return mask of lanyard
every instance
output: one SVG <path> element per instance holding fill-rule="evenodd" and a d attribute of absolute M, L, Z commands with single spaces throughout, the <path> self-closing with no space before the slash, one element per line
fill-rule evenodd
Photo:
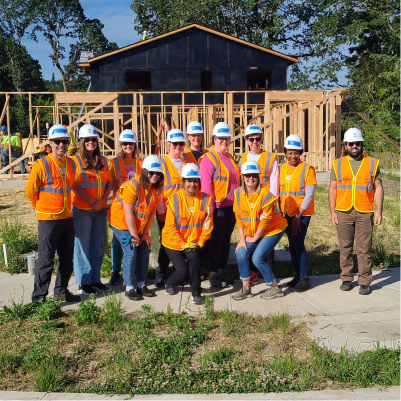
<path fill-rule="evenodd" d="M 190 210 L 187 203 L 186 198 L 186 196 L 183 189 L 182 192 L 182 197 L 184 201 L 184 203 L 187 209 L 191 216 L 190 225 L 191 225 L 189 239 L 188 243 L 191 239 L 191 237 L 193 230 L 193 214 Z M 197 205 L 199 208 L 199 201 L 196 195 L 195 198 L 194 207 L 194 211 L 197 210 Z M 197 204 L 198 202 L 198 206 Z M 196 194 L 197 196 L 197 193 Z"/>
<path fill-rule="evenodd" d="M 256 232 L 255 225 L 255 218 L 254 213 L 255 207 L 259 202 L 261 198 L 262 194 L 262 191 L 260 191 L 260 194 L 257 199 L 255 203 L 253 208 L 252 208 L 248 198 L 248 194 L 245 194 L 246 199 L 250 210 L 251 210 L 251 232 L 252 232 L 254 236 Z"/>

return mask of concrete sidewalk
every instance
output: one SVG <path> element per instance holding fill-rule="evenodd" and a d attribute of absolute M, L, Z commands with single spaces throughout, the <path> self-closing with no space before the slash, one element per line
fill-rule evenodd
<path fill-rule="evenodd" d="M 394 348 L 400 347 L 400 268 L 393 268 L 381 271 L 375 271 L 370 296 L 359 296 L 357 280 L 351 292 L 344 292 L 339 289 L 341 282 L 338 275 L 309 277 L 313 289 L 303 293 L 293 293 L 285 284 L 290 278 L 279 280 L 284 290 L 284 297 L 268 301 L 262 300 L 259 296 L 267 287 L 262 282 L 251 287 L 254 297 L 241 301 L 232 300 L 231 295 L 240 289 L 242 282 L 236 281 L 234 285 L 224 289 L 210 288 L 208 281 L 202 282 L 203 294 L 214 294 L 215 310 L 230 310 L 263 315 L 284 312 L 288 313 L 294 318 L 305 321 L 310 329 L 309 335 L 320 344 L 338 352 L 344 346 L 353 351 L 361 351 L 375 348 L 378 343 L 383 346 Z M 184 311 L 194 316 L 204 313 L 204 306 L 193 305 L 190 298 L 191 292 L 188 286 L 177 288 L 178 292 L 175 296 L 166 295 L 164 289 L 155 289 L 156 297 L 135 302 L 125 298 L 122 287 L 112 287 L 114 291 L 121 293 L 125 310 L 128 316 L 133 316 L 146 304 L 153 306 L 157 312 L 166 311 L 169 304 L 175 314 Z M 33 277 L 26 274 L 11 276 L 5 273 L 0 273 L 0 305 L 9 304 L 11 299 L 29 302 L 33 286 Z M 72 276 L 70 283 L 70 291 L 77 293 L 77 287 Z M 77 305 L 65 304 L 62 309 L 66 311 L 76 309 Z M 100 293 L 97 303 L 102 306 L 104 295 Z M 54 275 L 50 289 L 54 287 Z M 154 285 L 149 283 L 149 288 L 154 289 Z"/>

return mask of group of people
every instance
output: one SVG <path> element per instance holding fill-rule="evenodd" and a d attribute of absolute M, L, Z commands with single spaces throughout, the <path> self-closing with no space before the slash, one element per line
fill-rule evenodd
<path fill-rule="evenodd" d="M 0 150 L 2 162 L 2 168 L 8 167 L 9 163 L 9 158 L 11 152 L 11 154 L 11 158 L 16 159 L 20 158 L 23 152 L 21 139 L 21 134 L 18 132 L 12 133 L 10 136 L 10 144 L 9 141 L 7 126 L 0 126 Z M 24 161 L 20 161 L 19 164 L 21 174 L 26 174 L 27 172 Z M 4 174 L 8 174 L 10 170 L 7 170 L 2 173 Z"/>
<path fill-rule="evenodd" d="M 168 131 L 168 154 L 162 158 L 152 155 L 140 160 L 136 132 L 126 129 L 120 134 L 118 155 L 110 161 L 100 154 L 97 129 L 88 123 L 79 129 L 79 150 L 74 157 L 66 157 L 71 138 L 65 126 L 55 125 L 49 131 L 50 154 L 34 163 L 25 194 L 35 209 L 39 228 L 39 250 L 32 301 L 36 302 L 47 296 L 56 250 L 58 254 L 58 265 L 54 293 L 55 299 L 68 302 L 78 302 L 81 296 L 70 293 L 67 286 L 74 269 L 80 294 L 92 294 L 109 288 L 99 278 L 104 253 L 103 242 L 107 219 L 113 230 L 111 250 L 113 268 L 109 286 L 121 283 L 121 261 L 125 295 L 133 301 L 155 296 L 155 292 L 146 286 L 151 240 L 149 229 L 156 214 L 161 240 L 155 286 L 174 296 L 177 287 L 189 279 L 194 304 L 202 303 L 201 284 L 202 248 L 206 245 L 211 287 L 223 288 L 235 282 L 226 270 L 232 233 L 237 224 L 240 237 L 236 253 L 242 288 L 231 297 L 237 301 L 252 297 L 251 285 L 261 274 L 268 287 L 260 297 L 267 300 L 284 295 L 273 272 L 274 248 L 286 232 L 295 273 L 294 277 L 287 285 L 300 293 L 311 288 L 308 275 L 305 239 L 314 208 L 316 177 L 315 169 L 301 160 L 303 149 L 302 139 L 296 134 L 286 137 L 284 149 L 287 161 L 280 166 L 276 154 L 262 150 L 263 132 L 257 124 L 248 125 L 244 133 L 250 151 L 242 156 L 238 165 L 229 150 L 232 133 L 228 124 L 220 122 L 213 127 L 213 148 L 208 151 L 203 148 L 203 128 L 199 122 L 190 122 L 185 135 L 179 128 Z M 332 222 L 337 228 L 340 245 L 341 290 L 348 291 L 352 286 L 352 253 L 354 236 L 357 244 L 360 294 L 368 295 L 372 274 L 371 267 L 372 225 L 381 223 L 383 193 L 378 161 L 363 154 L 363 135 L 357 128 L 350 128 L 344 138 L 347 155 L 334 161 L 329 193 Z M 113 190 L 112 206 L 107 210 L 107 200 Z M 174 265 L 173 273 L 167 276 L 170 262 Z M 375 200 L 378 211 L 373 219 Z"/>

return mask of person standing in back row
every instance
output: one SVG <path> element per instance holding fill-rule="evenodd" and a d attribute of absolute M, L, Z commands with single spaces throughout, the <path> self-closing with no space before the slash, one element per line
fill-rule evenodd
<path fill-rule="evenodd" d="M 363 144 L 364 140 L 362 132 L 356 128 L 350 128 L 345 132 L 344 137 L 345 149 L 348 155 L 334 160 L 331 175 L 329 193 L 329 199 L 332 223 L 337 229 L 340 246 L 341 290 L 348 291 L 352 289 L 353 273 L 353 257 L 352 259 L 354 238 L 357 248 L 359 294 L 366 295 L 370 293 L 369 289 L 372 279 L 371 257 L 372 251 L 372 239 L 373 225 L 380 225 L 382 221 L 382 214 L 384 194 L 379 167 L 379 160 L 363 155 Z M 376 201 L 376 213 L 374 217 L 374 205 Z"/>
<path fill-rule="evenodd" d="M 183 153 L 182 158 L 188 163 L 193 163 L 199 166 L 199 159 L 208 151 L 203 148 L 203 136 L 204 132 L 201 124 L 197 121 L 193 121 L 188 124 L 187 129 L 187 147 Z"/>

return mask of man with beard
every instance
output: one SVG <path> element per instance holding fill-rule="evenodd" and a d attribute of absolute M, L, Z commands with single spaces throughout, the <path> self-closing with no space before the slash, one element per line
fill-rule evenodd
<path fill-rule="evenodd" d="M 371 258 L 372 248 L 372 237 L 373 225 L 380 225 L 382 221 L 382 213 L 384 193 L 379 168 L 379 160 L 375 159 L 363 154 L 363 134 L 358 128 L 350 128 L 345 132 L 344 137 L 345 148 L 347 155 L 333 161 L 329 193 L 329 199 L 332 223 L 337 229 L 340 246 L 341 290 L 348 291 L 352 289 L 353 273 L 353 251 L 354 237 L 357 248 L 359 294 L 364 295 L 369 295 L 369 286 L 372 280 Z M 376 201 L 376 213 L 374 217 L 374 205 Z"/>

